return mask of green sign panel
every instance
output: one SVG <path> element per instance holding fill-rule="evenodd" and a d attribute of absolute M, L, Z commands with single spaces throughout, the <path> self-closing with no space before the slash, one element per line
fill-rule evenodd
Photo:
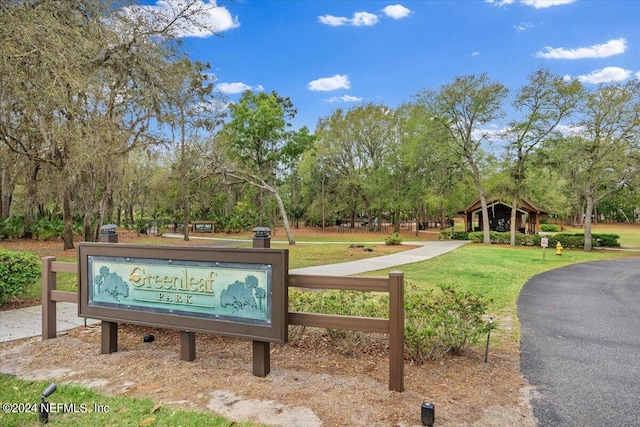
<path fill-rule="evenodd" d="M 188 314 L 189 316 L 262 325 L 268 325 L 271 320 L 271 292 L 272 270 L 270 264 L 252 264 L 177 260 L 163 261 L 141 258 L 93 256 L 88 256 L 88 306 L 122 308 L 166 314 Z"/>
<path fill-rule="evenodd" d="M 203 246 L 160 246 L 81 242 L 78 247 L 78 316 L 114 323 L 128 323 L 193 332 L 213 333 L 265 342 L 285 343 L 287 339 L 287 312 L 288 308 L 287 289 L 288 251 L 277 249 L 214 248 Z"/>

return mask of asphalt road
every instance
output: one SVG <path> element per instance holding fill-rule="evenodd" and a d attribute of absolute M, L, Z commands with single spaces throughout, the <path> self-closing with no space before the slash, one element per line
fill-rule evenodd
<path fill-rule="evenodd" d="M 517 302 L 519 319 L 521 323 L 521 369 L 525 378 L 536 388 L 532 403 L 538 426 L 606 426 L 625 427 L 640 426 L 640 258 L 594 262 L 574 265 L 547 272 L 534 277 L 524 285 Z"/>

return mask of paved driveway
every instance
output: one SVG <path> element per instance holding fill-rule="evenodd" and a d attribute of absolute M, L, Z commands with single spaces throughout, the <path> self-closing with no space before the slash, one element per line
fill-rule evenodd
<path fill-rule="evenodd" d="M 521 325 L 521 368 L 524 376 L 536 389 L 532 403 L 539 426 L 640 426 L 640 258 L 594 262 L 569 266 L 535 276 L 525 284 L 518 299 L 518 314 Z"/>

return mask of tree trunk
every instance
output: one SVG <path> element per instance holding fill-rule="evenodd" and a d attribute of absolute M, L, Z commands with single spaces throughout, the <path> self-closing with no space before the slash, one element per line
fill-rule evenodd
<path fill-rule="evenodd" d="M 471 166 L 474 184 L 477 190 L 481 202 L 483 229 L 483 243 L 489 245 L 491 244 L 490 235 L 490 227 L 486 197 L 481 181 L 481 176 L 477 166 L 473 160 L 469 156 L 468 161 Z"/>
<path fill-rule="evenodd" d="M 189 207 L 189 190 L 188 171 L 186 159 L 185 120 L 184 111 L 181 107 L 181 166 L 183 190 L 183 220 L 184 240 L 189 242 L 190 205 Z"/>
<path fill-rule="evenodd" d="M 135 225 L 133 212 L 134 211 L 132 202 L 131 202 L 127 204 L 126 216 L 126 221 L 133 227 L 134 223 Z"/>
<path fill-rule="evenodd" d="M 399 233 L 400 231 L 400 227 L 401 223 L 400 218 L 400 211 L 398 210 L 396 210 L 394 214 L 395 218 L 394 232 Z"/>
<path fill-rule="evenodd" d="M 88 212 L 84 214 L 83 225 L 83 230 L 84 240 L 89 242 L 94 241 L 91 238 L 93 231 L 91 225 L 91 216 Z"/>
<path fill-rule="evenodd" d="M 589 253 L 592 249 L 592 229 L 591 231 L 592 222 L 591 217 L 593 212 L 594 206 L 594 198 L 590 195 L 586 197 L 586 211 L 584 219 L 584 236 L 585 240 L 584 245 L 584 251 Z"/>
<path fill-rule="evenodd" d="M 483 227 L 483 243 L 489 245 L 491 244 L 490 233 L 490 227 L 486 197 L 483 192 L 480 197 L 482 209 Z"/>
<path fill-rule="evenodd" d="M 190 214 L 189 210 L 190 208 L 189 204 L 188 191 L 188 186 L 189 184 L 186 175 L 183 178 L 183 218 L 184 240 L 189 242 L 189 232 Z"/>
<path fill-rule="evenodd" d="M 513 198 L 510 220 L 510 245 L 515 247 L 516 243 L 516 224 L 517 210 L 518 196 L 516 191 Z"/>
<path fill-rule="evenodd" d="M 1 171 L 0 178 L 0 219 L 7 219 L 10 215 L 12 199 L 13 195 L 13 191 L 15 187 L 15 182 L 12 178 L 10 173 L 7 167 L 2 167 L 0 170 Z"/>
<path fill-rule="evenodd" d="M 71 197 L 68 189 L 63 189 L 63 219 L 64 223 L 63 240 L 63 250 L 73 249 L 74 247 L 73 237 L 71 201 Z"/>
<path fill-rule="evenodd" d="M 283 220 L 283 223 L 288 240 L 289 245 L 294 245 L 295 243 L 290 227 L 289 221 L 287 216 L 285 207 L 281 197 L 275 189 L 272 192 L 277 201 Z"/>

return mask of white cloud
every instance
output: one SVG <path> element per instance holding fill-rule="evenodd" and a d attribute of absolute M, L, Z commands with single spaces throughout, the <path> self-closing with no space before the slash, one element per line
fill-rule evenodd
<path fill-rule="evenodd" d="M 373 26 L 379 22 L 379 16 L 375 14 L 364 11 L 354 12 L 353 17 L 349 18 L 340 16 L 326 15 L 319 16 L 318 19 L 320 23 L 331 26 L 341 26 L 345 25 L 358 26 Z M 404 18 L 410 15 L 413 11 L 399 4 L 385 6 L 383 12 L 386 16 L 396 20 Z"/>
<path fill-rule="evenodd" d="M 350 22 L 349 18 L 343 17 L 338 17 L 330 15 L 325 15 L 318 18 L 320 22 L 327 25 L 334 26 L 348 25 Z"/>
<path fill-rule="evenodd" d="M 318 18 L 321 23 L 332 26 L 352 25 L 355 26 L 371 26 L 376 24 L 379 19 L 377 15 L 362 11 L 363 12 L 355 12 L 351 19 L 344 17 L 338 17 L 330 15 L 323 15 Z"/>
<path fill-rule="evenodd" d="M 121 10 L 132 18 L 137 17 L 146 21 L 155 27 L 160 28 L 171 25 L 174 36 L 179 38 L 188 37 L 205 38 L 215 34 L 241 26 L 237 17 L 232 17 L 229 11 L 224 7 L 217 5 L 215 0 L 197 0 L 187 6 L 183 0 L 160 0 L 154 5 L 135 5 Z M 186 9 L 187 13 L 179 16 L 178 12 Z"/>
<path fill-rule="evenodd" d="M 255 90 L 262 91 L 263 87 L 260 85 L 254 87 L 241 82 L 227 83 L 223 82 L 216 85 L 215 84 L 215 88 L 220 92 L 227 94 L 236 94 L 241 93 L 247 90 Z"/>
<path fill-rule="evenodd" d="M 593 71 L 588 74 L 576 76 L 575 78 L 581 82 L 586 83 L 595 84 L 627 80 L 632 76 L 632 72 L 619 67 L 606 67 L 602 69 Z M 574 78 L 571 76 L 564 76 L 565 81 Z"/>
<path fill-rule="evenodd" d="M 511 4 L 515 2 L 515 0 L 485 0 L 486 3 L 494 4 L 497 6 L 502 6 Z"/>
<path fill-rule="evenodd" d="M 572 49 L 545 47 L 544 50 L 536 53 L 537 57 L 552 59 L 572 59 L 595 58 L 603 58 L 624 53 L 626 50 L 627 44 L 625 38 L 621 38 L 611 40 L 603 44 L 598 44 L 587 47 L 583 47 Z"/>
<path fill-rule="evenodd" d="M 577 0 L 522 0 L 522 4 L 523 3 L 528 6 L 531 6 L 537 9 L 550 7 L 557 6 L 567 5 L 572 3 Z"/>
<path fill-rule="evenodd" d="M 347 75 L 337 74 L 331 77 L 322 78 L 312 81 L 308 83 L 308 89 L 314 91 L 331 91 L 339 89 L 350 89 L 350 82 Z"/>
<path fill-rule="evenodd" d="M 534 27 L 534 25 L 528 22 L 522 22 L 513 26 L 518 32 L 523 32 L 528 30 Z"/>
<path fill-rule="evenodd" d="M 362 100 L 364 98 L 348 95 L 344 95 L 339 97 L 335 97 L 335 96 L 325 100 L 325 101 L 330 103 L 343 102 L 358 102 Z"/>
<path fill-rule="evenodd" d="M 471 53 L 472 58 L 473 57 L 481 55 L 480 54 L 480 52 L 479 51 L 475 51 Z"/>
<path fill-rule="evenodd" d="M 389 5 L 384 8 L 383 11 L 385 15 L 396 20 L 404 18 L 411 14 L 411 10 L 399 4 L 394 5 Z"/>
<path fill-rule="evenodd" d="M 494 4 L 499 7 L 513 4 L 519 2 L 527 6 L 531 6 L 537 9 L 550 7 L 568 5 L 578 0 L 485 0 L 486 3 Z"/>
<path fill-rule="evenodd" d="M 357 26 L 370 26 L 375 25 L 378 21 L 378 16 L 367 12 L 355 12 L 352 21 L 352 25 Z"/>
<path fill-rule="evenodd" d="M 640 71 L 636 73 L 635 72 L 635 77 L 638 79 L 640 79 Z"/>

